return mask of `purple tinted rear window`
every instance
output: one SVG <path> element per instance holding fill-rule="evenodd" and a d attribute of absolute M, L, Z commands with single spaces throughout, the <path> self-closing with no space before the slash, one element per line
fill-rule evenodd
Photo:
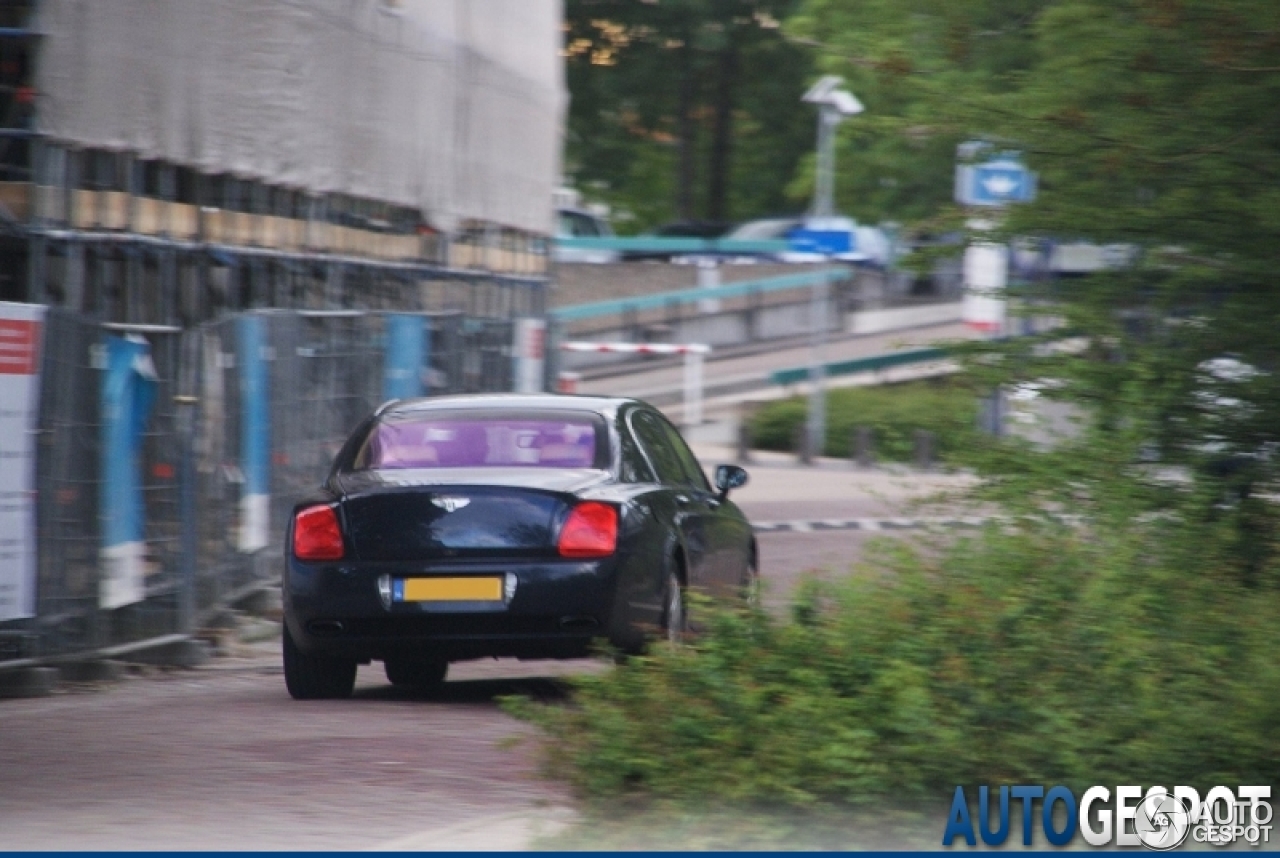
<path fill-rule="evenodd" d="M 357 469 L 388 469 L 525 466 L 531 467 L 584 468 L 602 467 L 597 461 L 597 422 L 588 416 L 544 417 L 438 417 L 425 414 L 378 424 L 370 434 L 354 463 Z"/>

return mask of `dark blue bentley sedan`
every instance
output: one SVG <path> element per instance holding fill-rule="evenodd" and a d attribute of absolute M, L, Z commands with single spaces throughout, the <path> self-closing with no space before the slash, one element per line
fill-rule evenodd
<path fill-rule="evenodd" d="M 718 599 L 738 596 L 754 587 L 758 552 L 749 522 L 726 495 L 748 479 L 740 466 L 720 465 L 713 488 L 678 431 L 655 408 L 631 399 L 551 395 L 482 395 L 393 401 L 380 407 L 351 434 L 318 493 L 297 505 L 287 535 L 284 589 L 284 669 L 289 693 L 299 699 L 347 697 L 353 690 L 357 666 L 379 660 L 393 684 L 428 686 L 443 682 L 450 661 L 488 657 L 567 658 L 587 656 L 598 638 L 627 653 L 641 649 L 650 630 L 678 638 L 686 629 L 685 593 L 690 587 Z"/>

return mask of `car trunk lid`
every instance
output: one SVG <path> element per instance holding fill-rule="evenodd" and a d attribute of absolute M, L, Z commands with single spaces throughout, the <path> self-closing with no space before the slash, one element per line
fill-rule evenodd
<path fill-rule="evenodd" d="M 351 546 L 358 558 L 364 561 L 410 561 L 440 558 L 555 555 L 557 531 L 576 498 L 565 493 L 526 487 L 474 485 L 438 485 L 427 487 L 383 487 L 343 497 L 341 504 L 345 530 Z"/>

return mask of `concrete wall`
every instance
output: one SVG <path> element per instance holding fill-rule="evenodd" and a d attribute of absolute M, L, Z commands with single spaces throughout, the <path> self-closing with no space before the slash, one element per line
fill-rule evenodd
<path fill-rule="evenodd" d="M 703 343 L 718 348 L 807 336 L 813 327 L 809 286 L 756 296 L 723 300 L 716 307 L 702 308 L 692 304 L 656 309 L 631 314 L 570 322 L 556 333 L 560 338 L 598 342 L 636 342 Z M 857 267 L 853 280 L 834 284 L 820 315 L 831 335 L 877 333 L 959 320 L 961 307 L 949 294 L 912 295 L 910 275 Z M 696 288 L 697 268 L 660 262 L 630 262 L 611 265 L 558 265 L 551 306 L 563 306 Z M 751 264 L 721 266 L 721 283 L 727 284 L 830 267 L 826 265 Z M 575 371 L 646 359 L 630 354 L 562 353 L 557 356 L 559 370 Z"/>
<path fill-rule="evenodd" d="M 922 326 L 940 324 L 960 320 L 963 304 L 959 302 L 944 303 L 884 309 L 865 310 L 848 314 L 846 318 L 846 331 L 851 334 L 870 334 Z"/>
<path fill-rule="evenodd" d="M 698 284 L 698 270 L 696 266 L 654 262 L 637 261 L 612 264 L 560 264 L 554 267 L 550 307 L 558 307 L 696 288 Z M 799 273 L 831 267 L 827 264 L 796 264 L 763 263 L 759 264 L 727 264 L 720 266 L 720 282 L 725 285 L 745 281 Z"/>
<path fill-rule="evenodd" d="M 662 342 L 683 343 L 702 343 L 717 347 L 735 346 L 757 341 L 805 335 L 810 332 L 811 305 L 807 299 L 801 302 L 758 308 L 692 315 L 670 323 L 662 338 Z M 560 369 L 577 371 L 585 367 L 596 367 L 637 360 L 636 355 L 588 353 L 562 353 L 560 357 Z M 827 302 L 821 314 L 829 332 L 838 333 L 842 328 L 842 317 L 835 298 Z M 620 327 L 615 329 L 598 331 L 591 337 L 594 342 L 632 342 L 631 330 Z"/>

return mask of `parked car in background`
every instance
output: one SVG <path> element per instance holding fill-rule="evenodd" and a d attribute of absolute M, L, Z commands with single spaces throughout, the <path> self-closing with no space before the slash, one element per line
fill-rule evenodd
<path fill-rule="evenodd" d="M 803 222 L 803 217 L 779 217 L 759 219 L 743 222 L 718 237 L 721 242 L 734 242 L 785 241 L 790 233 L 797 229 Z M 671 261 L 681 264 L 699 264 L 708 259 L 736 264 L 764 261 L 779 261 L 779 252 L 754 249 L 733 248 L 729 245 L 723 245 L 714 251 L 676 256 Z"/>
<path fill-rule="evenodd" d="M 780 217 L 754 220 L 745 222 L 741 224 L 724 234 L 723 238 L 732 241 L 786 240 L 792 232 L 802 227 L 805 219 L 801 217 Z"/>
<path fill-rule="evenodd" d="M 589 238 L 614 238 L 614 231 L 605 217 L 588 209 L 564 207 L 557 209 L 556 236 L 552 243 L 551 258 L 553 262 L 604 264 L 620 261 L 621 256 L 617 250 L 596 248 L 582 248 L 567 246 L 559 239 Z"/>
<path fill-rule="evenodd" d="M 669 238 L 714 239 L 719 238 L 732 228 L 732 223 L 717 221 L 687 220 L 667 223 L 636 237 L 641 239 L 650 238 L 662 239 Z M 623 252 L 623 259 L 628 261 L 643 260 L 669 261 L 673 256 L 681 253 L 667 250 L 629 250 Z"/>
<path fill-rule="evenodd" d="M 351 434 L 319 491 L 295 506 L 285 545 L 283 657 L 286 686 L 295 699 L 349 697 L 359 665 L 381 660 L 390 683 L 423 687 L 442 683 L 451 661 L 491 657 L 568 658 L 588 656 L 600 639 L 625 652 L 642 648 L 649 629 L 677 640 L 686 630 L 686 590 L 693 589 L 717 599 L 738 598 L 754 589 L 758 552 L 750 523 L 727 494 L 747 481 L 746 471 L 735 465 L 718 466 L 713 487 L 677 430 L 661 413 L 640 401 L 619 398 L 504 394 L 391 401 L 374 412 Z"/>

